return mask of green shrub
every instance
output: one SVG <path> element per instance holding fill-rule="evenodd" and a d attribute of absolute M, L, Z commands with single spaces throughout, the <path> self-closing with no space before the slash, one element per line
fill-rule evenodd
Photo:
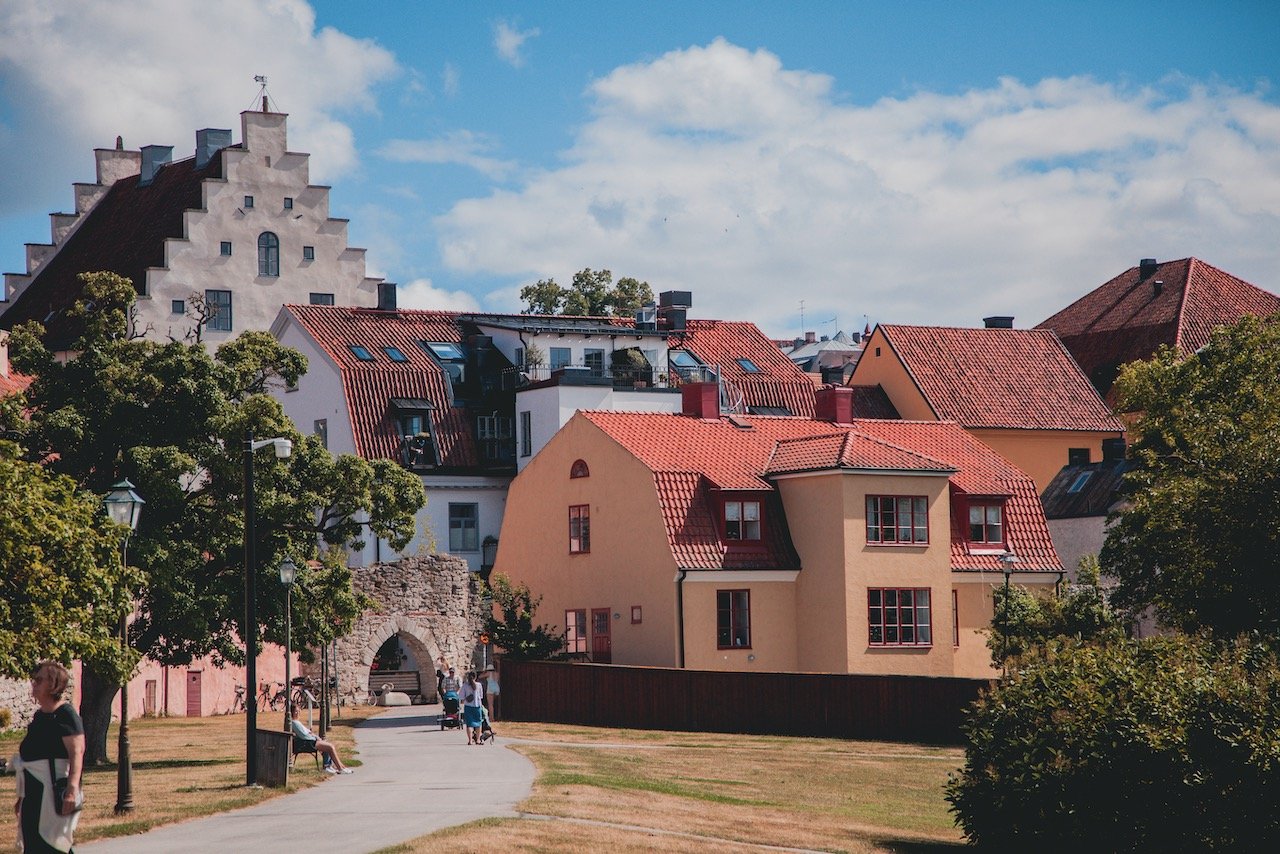
<path fill-rule="evenodd" d="M 971 841 L 991 850 L 1064 851 L 1191 851 L 1280 846 L 1280 663 L 1265 645 L 1244 639 L 1221 646 L 1200 638 L 1177 636 L 1089 645 L 1074 641 L 1055 641 L 975 705 L 964 727 L 968 741 L 965 767 L 947 785 L 947 799 L 959 825 Z"/>
<path fill-rule="evenodd" d="M 12 711 L 7 707 L 0 707 L 0 731 L 6 730 L 10 728 L 12 724 Z"/>

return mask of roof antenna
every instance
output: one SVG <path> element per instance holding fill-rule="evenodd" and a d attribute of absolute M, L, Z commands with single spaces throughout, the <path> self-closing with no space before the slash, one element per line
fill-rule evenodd
<path fill-rule="evenodd" d="M 802 336 L 805 330 L 805 312 L 804 308 L 805 300 L 801 299 L 800 302 L 800 330 Z"/>
<path fill-rule="evenodd" d="M 267 88 L 267 77 L 263 75 L 255 75 L 254 81 L 261 85 L 255 100 L 261 99 L 261 111 L 265 113 L 269 112 Z"/>

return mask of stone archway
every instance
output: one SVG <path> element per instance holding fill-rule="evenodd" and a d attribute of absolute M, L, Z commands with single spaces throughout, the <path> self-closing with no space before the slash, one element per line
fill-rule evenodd
<path fill-rule="evenodd" d="M 429 555 L 352 569 L 354 588 L 374 599 L 376 606 L 362 614 L 349 634 L 337 641 L 336 661 L 340 689 L 345 695 L 353 686 L 362 691 L 368 684 L 370 667 L 379 648 L 389 638 L 399 635 L 410 649 L 418 665 L 423 693 L 428 698 L 435 695 L 435 660 L 441 655 L 463 669 L 473 656 L 488 611 L 477 591 L 476 579 L 464 559 L 448 555 Z"/>

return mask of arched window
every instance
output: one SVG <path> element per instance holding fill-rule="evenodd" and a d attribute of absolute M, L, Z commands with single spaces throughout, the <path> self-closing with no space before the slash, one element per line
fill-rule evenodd
<path fill-rule="evenodd" d="M 588 466 L 584 460 L 578 458 L 572 465 L 570 475 L 571 478 L 582 478 L 590 475 Z"/>
<path fill-rule="evenodd" d="M 258 256 L 259 276 L 279 277 L 279 239 L 274 233 L 264 232 L 258 238 Z"/>

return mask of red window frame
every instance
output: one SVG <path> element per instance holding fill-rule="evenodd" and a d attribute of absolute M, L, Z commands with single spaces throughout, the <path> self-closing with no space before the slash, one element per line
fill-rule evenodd
<path fill-rule="evenodd" d="M 763 502 L 757 499 L 742 499 L 735 498 L 724 500 L 722 504 L 722 518 L 725 540 L 732 542 L 761 542 L 763 532 Z M 754 507 L 755 520 L 746 519 L 747 507 Z M 729 520 L 731 508 L 736 508 L 737 520 Z M 730 529 L 730 524 L 737 525 L 736 531 Z M 749 528 L 754 524 L 754 529 Z"/>
<path fill-rule="evenodd" d="M 932 647 L 932 597 L 930 588 L 868 588 L 868 645 L 873 646 L 896 647 Z"/>
<path fill-rule="evenodd" d="M 929 544 L 928 500 L 926 496 L 866 495 L 866 518 L 867 544 L 877 546 L 921 546 Z M 904 541 L 900 536 L 903 531 L 908 531 L 912 538 Z M 907 525 L 902 525 L 904 509 L 906 514 Z M 915 538 L 923 528 L 923 540 Z"/>
<path fill-rule="evenodd" d="M 1007 529 L 1005 509 L 1007 503 L 1002 499 L 972 499 L 967 504 L 965 522 L 966 537 L 969 543 L 994 547 L 1003 547 L 1007 541 Z M 975 523 L 975 511 L 981 515 Z M 995 522 L 992 521 L 992 510 L 995 515 Z"/>
<path fill-rule="evenodd" d="M 565 642 L 566 652 L 571 654 L 578 653 L 588 653 L 588 638 L 586 609 L 567 609 L 565 613 Z"/>
<path fill-rule="evenodd" d="M 748 649 L 752 648 L 750 620 L 750 589 L 727 589 L 716 591 L 717 617 L 717 649 Z"/>
<path fill-rule="evenodd" d="M 590 526 L 589 505 L 584 504 L 569 506 L 569 553 L 574 554 L 584 554 L 590 552 Z"/>

